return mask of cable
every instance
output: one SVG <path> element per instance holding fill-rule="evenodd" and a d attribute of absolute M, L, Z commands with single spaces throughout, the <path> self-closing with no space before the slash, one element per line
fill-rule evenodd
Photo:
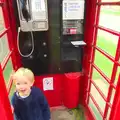
<path fill-rule="evenodd" d="M 23 55 L 20 50 L 20 49 L 19 45 L 20 47 L 19 43 L 20 39 L 19 38 L 20 32 L 21 30 L 19 26 L 18 30 L 17 41 L 17 46 L 19 54 L 23 57 L 27 57 L 31 56 L 34 51 L 34 41 L 33 34 L 32 30 L 30 30 L 29 23 L 28 23 L 29 15 L 27 16 L 28 18 L 25 18 L 25 16 L 23 15 L 25 19 L 26 20 L 26 24 L 28 24 L 28 30 L 29 28 L 30 31 L 29 31 L 31 34 L 32 42 L 31 40 L 32 44 L 32 49 L 30 53 L 26 55 Z M 27 7 L 25 6 L 28 6 L 28 2 L 30 2 L 25 0 L 20 0 L 20 1 L 22 5 L 22 10 L 24 6 L 25 8 L 25 11 Z M 26 13 L 28 14 L 30 13 Z M 28 11 L 28 10 L 27 9 L 27 11 Z"/>
<path fill-rule="evenodd" d="M 19 54 L 23 57 L 27 57 L 31 56 L 34 51 L 34 40 L 32 31 L 29 32 L 31 32 L 32 42 L 32 47 L 33 45 L 31 52 L 29 54 L 25 55 L 22 54 L 20 50 L 19 43 L 20 40 L 19 39 L 20 27 L 18 29 L 17 42 L 17 46 Z"/>

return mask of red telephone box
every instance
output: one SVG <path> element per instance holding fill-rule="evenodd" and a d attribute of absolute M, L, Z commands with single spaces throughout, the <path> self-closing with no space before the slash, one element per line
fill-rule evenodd
<path fill-rule="evenodd" d="M 84 6 L 85 4 L 84 24 L 81 20 L 71 22 L 70 18 L 66 23 L 66 18 L 61 15 L 67 15 L 61 12 L 66 10 L 68 8 L 65 8 L 66 2 L 65 0 L 53 0 L 47 1 L 48 13 L 45 17 L 48 19 L 42 23 L 40 22 L 34 23 L 34 19 L 30 24 L 34 25 L 34 30 L 38 29 L 42 32 L 33 32 L 32 35 L 35 40 L 35 52 L 28 58 L 20 55 L 17 44 L 18 31 L 19 21 L 18 22 L 14 13 L 17 10 L 13 4 L 15 0 L 0 0 L 0 118 L 3 120 L 13 120 L 13 115 L 11 109 L 9 97 L 11 96 L 14 88 L 13 83 L 10 79 L 10 75 L 13 70 L 17 70 L 20 66 L 29 67 L 34 71 L 36 80 L 34 85 L 42 89 L 51 107 L 60 106 L 65 106 L 69 108 L 74 108 L 80 104 L 80 105 L 84 106 L 84 111 L 86 120 L 119 120 L 120 118 L 119 111 L 120 113 L 120 46 L 120 0 L 86 0 Z M 44 87 L 44 79 L 52 79 L 53 83 L 53 88 L 50 90 L 46 90 Z M 73 76 L 65 77 L 66 75 L 72 73 L 80 72 L 80 76 L 76 79 L 72 78 Z M 74 38 L 77 42 L 82 39 L 82 46 L 77 44 L 71 46 L 71 43 L 74 44 Z M 84 30 L 80 31 L 79 27 L 77 29 L 75 25 L 80 26 L 79 25 L 83 24 Z M 28 35 L 21 34 L 27 38 L 30 35 Z M 44 31 L 42 31 L 40 26 L 43 26 Z M 79 94 L 74 94 L 79 89 Z M 71 0 L 66 4 L 74 2 Z M 84 47 L 83 45 L 84 41 L 86 43 Z M 24 45 L 28 45 L 27 41 Z M 26 26 L 23 26 L 24 31 Z M 69 8 L 70 10 L 74 8 Z M 33 18 L 36 16 L 32 16 Z"/>

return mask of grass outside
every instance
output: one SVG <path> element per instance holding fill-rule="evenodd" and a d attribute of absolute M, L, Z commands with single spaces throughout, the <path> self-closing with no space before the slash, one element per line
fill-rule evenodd
<path fill-rule="evenodd" d="M 10 59 L 7 64 L 3 72 L 4 77 L 6 85 L 7 88 L 10 78 L 10 76 L 13 70 L 11 59 Z M 13 84 L 11 90 L 9 94 L 9 98 L 11 99 L 11 95 L 12 97 L 14 90 L 15 92 L 15 86 Z"/>
<path fill-rule="evenodd" d="M 99 30 L 98 32 L 97 41 L 97 46 L 99 47 L 107 53 L 113 57 L 115 57 L 117 46 L 118 41 L 118 37 L 115 36 L 111 34 L 111 35 L 106 32 Z M 100 24 L 103 26 L 106 25 L 104 26 L 108 25 L 108 29 L 109 27 L 112 28 L 114 31 L 114 28 L 115 27 L 116 27 L 115 30 L 120 30 L 119 28 L 120 24 L 119 25 L 119 20 L 116 20 L 116 22 L 111 22 L 114 17 L 116 18 L 120 18 L 120 11 L 108 10 L 103 9 L 101 12 L 101 20 L 102 20 Z M 112 72 L 113 68 L 113 62 L 112 62 L 98 51 L 96 51 L 95 54 L 95 58 L 94 62 L 101 70 L 107 77 L 111 79 Z M 98 87 L 99 87 L 106 97 L 107 98 L 108 93 L 109 83 L 105 81 L 105 80 L 94 68 L 92 78 Z M 103 100 L 101 99 L 103 98 L 95 94 L 99 94 L 95 88 L 96 87 L 91 86 L 91 92 L 99 106 L 102 110 L 104 113 L 105 105 L 106 102 Z M 93 100 L 89 100 L 89 105 L 93 112 L 96 118 L 96 120 L 102 120 L 102 118 L 99 112 L 96 108 L 96 107 L 92 101 Z M 119 66 L 116 73 L 115 82 L 113 83 L 117 84 L 118 78 L 119 73 L 120 75 L 120 68 Z M 115 92 L 115 90 L 112 90 L 112 94 L 110 102 L 112 104 L 114 98 Z M 105 16 L 106 16 L 112 19 L 109 21 L 108 21 L 105 20 Z M 109 118 L 110 112 L 110 108 L 107 117 L 108 120 Z M 107 25 L 106 23 L 107 22 Z"/>
<path fill-rule="evenodd" d="M 120 11 L 119 10 L 117 11 L 109 9 L 103 9 L 101 12 L 104 14 L 108 14 L 106 15 L 110 14 L 114 16 L 119 16 L 120 15 Z"/>
<path fill-rule="evenodd" d="M 108 37 L 107 39 L 106 36 L 103 34 L 99 34 L 97 41 L 97 46 L 99 47 L 109 54 L 113 57 L 115 57 L 117 45 L 117 40 L 116 43 L 114 41 L 116 40 Z M 107 58 L 99 52 L 97 50 L 95 54 L 95 59 L 94 63 L 98 66 L 109 79 L 111 79 L 112 72 L 113 68 L 113 63 Z M 107 98 L 108 93 L 109 83 L 105 81 L 105 79 L 94 69 L 93 73 L 92 78 L 98 87 L 99 87 L 106 97 Z M 99 106 L 103 111 L 104 113 L 105 101 L 102 100 L 102 97 L 100 97 L 97 95 L 95 94 L 97 94 L 97 90 L 95 88 L 91 87 L 91 92 Z M 92 104 L 94 103 L 89 103 L 89 105 L 94 112 L 95 116 L 96 116 L 96 120 L 102 120 L 101 117 L 100 113 L 98 111 L 95 107 L 96 106 Z M 119 73 L 120 75 L 120 68 L 119 66 L 116 73 L 115 82 L 113 83 L 117 84 Z M 112 104 L 114 97 L 115 93 L 115 89 L 114 91 L 113 89 L 111 98 L 110 103 Z M 107 117 L 109 118 L 109 114 Z"/>
<path fill-rule="evenodd" d="M 105 56 L 100 53 L 101 52 L 96 51 L 95 57 L 95 61 L 94 62 L 106 75 L 107 76 L 110 78 L 111 76 L 111 74 L 113 66 L 112 62 L 110 62 L 110 60 L 108 58 L 104 57 Z M 116 49 L 116 44 L 114 44 L 111 42 L 105 39 L 104 36 L 100 35 L 97 40 L 97 46 L 99 47 L 107 53 L 113 56 L 114 57 L 115 57 Z M 94 79 L 98 79 L 100 78 L 96 75 L 98 74 L 93 74 L 95 75 L 94 78 Z M 111 47 L 106 47 L 106 46 L 110 46 Z"/>

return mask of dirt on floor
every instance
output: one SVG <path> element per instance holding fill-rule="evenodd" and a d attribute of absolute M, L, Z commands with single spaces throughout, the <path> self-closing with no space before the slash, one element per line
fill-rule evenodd
<path fill-rule="evenodd" d="M 64 107 L 57 107 L 55 108 L 51 108 L 51 120 L 85 120 L 84 117 L 83 111 L 80 109 L 68 109 Z"/>

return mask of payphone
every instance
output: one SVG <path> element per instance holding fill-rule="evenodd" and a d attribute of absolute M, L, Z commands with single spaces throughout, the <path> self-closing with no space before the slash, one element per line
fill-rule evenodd
<path fill-rule="evenodd" d="M 63 0 L 62 3 L 62 28 L 61 45 L 61 52 L 62 68 L 64 72 L 79 71 L 80 71 L 82 67 L 81 64 L 82 60 L 83 50 L 82 45 L 83 47 L 86 43 L 82 40 L 84 40 L 84 23 L 85 5 L 85 1 L 83 0 Z"/>
<path fill-rule="evenodd" d="M 18 42 L 22 58 L 22 62 L 23 66 L 32 69 L 35 75 L 38 75 L 52 73 L 71 72 L 80 71 L 82 67 L 81 65 L 83 52 L 82 51 L 82 46 L 85 45 L 84 41 L 84 14 L 85 4 L 84 0 L 17 0 L 18 14 L 19 19 L 20 33 L 22 35 L 19 35 L 20 38 Z"/>
<path fill-rule="evenodd" d="M 49 28 L 48 19 L 48 1 L 46 0 L 13 0 L 13 5 L 17 22 L 18 28 L 17 43 L 18 51 L 21 57 L 22 65 L 30 69 L 34 72 L 35 75 L 37 75 L 48 72 L 49 59 L 49 55 L 48 38 L 47 36 Z M 42 67 L 42 69 L 38 69 L 41 67 Z"/>
<path fill-rule="evenodd" d="M 22 31 L 44 31 L 48 30 L 48 15 L 47 0 L 17 0 L 18 12 L 19 13 L 20 27 Z"/>

